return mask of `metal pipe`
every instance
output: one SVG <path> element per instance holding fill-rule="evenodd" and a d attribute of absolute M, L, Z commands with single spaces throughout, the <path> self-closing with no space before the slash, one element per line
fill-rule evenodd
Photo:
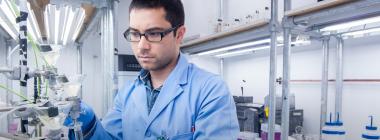
<path fill-rule="evenodd" d="M 325 37 L 324 39 L 323 37 L 322 48 L 322 55 L 323 59 L 322 70 L 322 80 L 320 81 L 321 83 L 321 108 L 320 127 L 320 137 L 321 139 L 321 134 L 322 128 L 323 128 L 327 118 L 327 113 L 328 95 L 328 74 L 329 56 L 329 43 L 330 37 Z"/>
<path fill-rule="evenodd" d="M 219 10 L 217 22 L 216 32 L 221 32 L 223 27 L 224 19 L 223 14 L 224 16 L 223 12 L 224 14 L 224 0 L 219 0 Z"/>
<path fill-rule="evenodd" d="M 289 128 L 289 115 L 290 110 L 289 106 L 289 102 L 288 98 L 290 91 L 289 84 L 290 86 L 290 71 L 291 65 L 290 61 L 291 51 L 291 27 L 286 23 L 284 22 L 289 22 L 288 17 L 284 17 L 283 20 L 284 30 L 283 35 L 284 33 L 284 38 L 283 59 L 283 70 L 282 99 L 281 128 L 281 140 L 288 140 Z M 291 5 L 290 0 L 284 0 L 284 11 L 292 10 L 291 9 Z"/>
<path fill-rule="evenodd" d="M 101 38 L 102 50 L 101 55 L 102 53 L 102 78 L 104 83 L 103 84 L 103 94 L 106 99 L 104 100 L 106 100 L 103 105 L 102 115 L 105 115 L 112 104 L 113 97 L 116 93 L 115 94 L 117 88 L 114 84 L 117 79 L 116 77 L 115 70 L 114 66 L 115 66 L 114 56 L 115 50 L 115 45 L 114 34 L 116 31 L 114 25 L 115 19 L 113 13 L 114 15 L 114 3 L 110 2 L 106 8 L 102 8 L 103 14 L 101 21 L 102 29 L 102 34 Z"/>
<path fill-rule="evenodd" d="M 118 15 L 116 11 L 118 11 L 118 5 L 119 1 L 113 1 L 112 15 L 113 29 L 114 29 L 113 32 L 113 61 L 114 63 L 112 79 L 113 79 L 113 92 L 112 97 L 110 101 L 111 101 L 111 105 L 112 107 L 114 97 L 115 97 L 118 92 L 118 73 L 119 69 L 118 64 L 119 59 L 118 58 L 118 36 L 118 30 L 117 32 L 118 25 L 118 21 L 117 23 L 115 17 L 118 17 Z"/>
<path fill-rule="evenodd" d="M 10 92 L 10 91 L 7 90 L 6 93 L 6 105 L 9 106 L 11 105 L 11 101 L 13 100 L 13 96 Z M 7 40 L 6 43 L 7 48 L 6 55 L 7 56 L 11 53 L 12 49 L 11 45 L 11 41 L 9 40 Z M 9 126 L 11 125 L 12 117 L 8 116 L 7 117 L 7 124 L 9 124 L 5 127 L 7 127 L 7 130 L 9 130 Z M 12 88 L 12 81 L 9 79 L 8 78 L 6 84 L 7 88 Z M 7 67 L 11 67 L 12 65 L 11 59 L 6 59 L 6 65 Z"/>
<path fill-rule="evenodd" d="M 106 110 L 108 107 L 108 92 L 107 88 L 109 88 L 108 82 L 106 81 L 107 77 L 107 54 L 107 48 L 105 47 L 108 47 L 107 41 L 108 37 L 106 28 L 107 29 L 108 28 L 107 23 L 107 8 L 102 8 L 102 12 L 103 14 L 101 20 L 101 30 L 102 34 L 101 39 L 101 49 L 102 47 L 101 54 L 101 62 L 102 68 L 101 68 L 103 87 L 103 97 L 105 97 L 105 102 L 103 102 L 102 112 L 102 116 L 106 114 Z"/>
<path fill-rule="evenodd" d="M 28 43 L 27 36 L 27 19 L 28 15 L 27 4 L 27 0 L 20 0 L 19 5 L 20 10 L 19 23 L 19 34 L 20 54 L 20 66 L 21 70 L 20 87 L 20 93 L 25 96 L 27 97 L 27 80 L 28 78 L 27 73 L 28 69 L 27 62 L 27 41 Z M 27 132 L 28 134 L 28 118 L 26 117 L 22 117 L 21 120 L 21 132 L 26 134 Z"/>
<path fill-rule="evenodd" d="M 4 73 L 11 72 L 14 70 L 7 68 L 0 68 L 0 73 Z"/>
<path fill-rule="evenodd" d="M 218 15 L 220 20 L 223 22 L 224 18 L 223 17 L 224 13 L 223 15 L 224 11 L 224 0 L 219 0 L 220 4 L 219 2 L 219 15 Z"/>
<path fill-rule="evenodd" d="M 275 119 L 275 114 L 276 110 L 275 109 L 275 101 L 276 87 L 276 83 L 277 53 L 277 44 L 278 22 L 278 0 L 271 0 L 271 15 L 270 28 L 271 38 L 270 59 L 270 67 L 269 88 L 269 113 L 268 132 L 269 136 L 268 139 L 270 140 L 274 140 Z"/>
<path fill-rule="evenodd" d="M 38 137 L 42 137 L 42 125 L 43 124 L 40 123 L 36 124 L 35 129 L 35 136 Z"/>
<path fill-rule="evenodd" d="M 342 38 L 340 37 L 336 37 L 337 41 L 336 59 L 336 87 L 335 104 L 335 111 L 338 115 L 339 113 L 340 118 L 342 118 L 342 102 L 343 94 L 342 96 L 343 84 L 343 47 L 344 43 Z"/>
<path fill-rule="evenodd" d="M 81 75 L 83 74 L 82 69 L 83 69 L 82 64 L 82 46 L 81 44 L 77 44 L 77 74 Z M 83 98 L 82 95 L 83 97 L 82 92 L 82 82 L 80 85 L 79 94 L 78 92 L 78 97 L 82 99 Z"/>
<path fill-rule="evenodd" d="M 220 58 L 220 67 L 219 71 L 222 78 L 224 78 L 224 58 Z"/>

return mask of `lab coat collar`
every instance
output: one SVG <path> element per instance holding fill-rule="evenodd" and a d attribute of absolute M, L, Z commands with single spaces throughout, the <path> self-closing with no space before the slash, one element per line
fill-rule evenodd
<path fill-rule="evenodd" d="M 165 108 L 168 104 L 183 92 L 183 90 L 182 86 L 186 84 L 187 84 L 188 76 L 188 72 L 189 64 L 187 60 L 184 55 L 181 52 L 176 66 L 165 81 L 159 95 L 158 96 L 154 106 L 153 107 L 150 114 L 149 113 L 146 129 L 147 131 L 149 127 L 154 120 Z"/>
<path fill-rule="evenodd" d="M 141 80 L 143 82 L 147 81 L 147 79 L 149 75 L 149 71 L 142 69 L 140 72 L 139 77 L 138 75 L 139 80 Z"/>

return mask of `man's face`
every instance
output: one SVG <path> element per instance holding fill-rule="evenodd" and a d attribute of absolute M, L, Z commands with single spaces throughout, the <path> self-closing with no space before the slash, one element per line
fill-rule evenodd
<path fill-rule="evenodd" d="M 141 36 L 140 41 L 136 42 L 131 42 L 132 49 L 136 58 L 142 67 L 143 68 L 150 71 L 156 71 L 161 70 L 165 68 L 169 65 L 175 63 L 179 54 L 179 45 L 183 37 L 185 31 L 184 27 L 177 29 L 177 35 L 175 37 L 173 31 L 162 37 L 162 40 L 158 42 L 149 42 L 145 36 Z M 133 32 L 145 33 L 148 32 L 161 32 L 173 27 L 165 18 L 166 13 L 163 8 L 157 8 L 155 9 L 135 9 L 131 10 L 130 15 L 130 31 Z"/>

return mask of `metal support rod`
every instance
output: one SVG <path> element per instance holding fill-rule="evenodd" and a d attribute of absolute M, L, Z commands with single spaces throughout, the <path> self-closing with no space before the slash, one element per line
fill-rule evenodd
<path fill-rule="evenodd" d="M 220 20 L 223 22 L 224 18 L 223 17 L 224 13 L 223 15 L 224 11 L 224 0 L 219 0 L 219 15 L 218 15 Z"/>
<path fill-rule="evenodd" d="M 102 64 L 102 72 L 103 90 L 103 94 L 105 98 L 105 102 L 103 103 L 102 114 L 103 115 L 105 115 L 112 104 L 114 95 L 116 94 L 117 87 L 118 86 L 114 84 L 117 83 L 117 76 L 115 72 L 115 38 L 115 34 L 113 33 L 118 32 L 115 30 L 115 26 L 114 9 L 115 3 L 112 1 L 108 3 L 108 7 L 102 8 L 103 16 L 102 14 L 101 23 L 101 30 L 102 34 L 101 39 L 101 44 L 102 48 L 101 52 Z"/>
<path fill-rule="evenodd" d="M 322 71 L 321 90 L 321 108 L 320 127 L 320 137 L 321 139 L 321 134 L 322 128 L 323 128 L 327 118 L 327 113 L 328 95 L 328 74 L 329 56 L 329 43 L 330 37 L 326 37 L 323 39 L 322 46 L 322 54 L 323 58 Z"/>
<path fill-rule="evenodd" d="M 216 32 L 221 32 L 223 27 L 224 19 L 224 0 L 219 0 L 219 9 L 218 13 L 217 26 Z"/>
<path fill-rule="evenodd" d="M 20 16 L 18 17 L 20 21 L 19 22 L 19 34 L 20 42 L 19 40 L 20 46 L 20 61 L 21 73 L 20 86 L 21 94 L 24 94 L 22 95 L 27 96 L 27 35 L 27 18 L 28 16 L 26 4 L 28 2 L 25 0 L 20 0 Z"/>
<path fill-rule="evenodd" d="M 342 117 L 342 104 L 343 92 L 342 94 L 343 86 L 343 43 L 344 43 L 342 38 L 340 37 L 336 37 L 337 41 L 336 60 L 336 87 L 335 104 L 335 110 L 336 116 L 338 113 L 341 119 Z"/>
<path fill-rule="evenodd" d="M 82 75 L 83 74 L 82 69 L 83 69 L 82 64 L 82 46 L 81 44 L 77 44 L 77 73 L 78 75 Z M 78 95 L 78 97 L 82 99 L 82 85 L 81 83 Z"/>
<path fill-rule="evenodd" d="M 291 65 L 290 67 L 291 45 L 291 27 L 285 22 L 289 22 L 288 17 L 284 17 L 283 19 L 284 31 L 283 33 L 284 35 L 283 61 L 283 74 L 282 95 L 282 103 L 281 124 L 281 140 L 288 140 L 289 128 L 289 111 L 290 113 L 289 102 L 288 98 L 290 91 L 290 71 Z M 291 9 L 291 5 L 290 0 L 284 0 L 284 11 L 287 11 Z"/>
<path fill-rule="evenodd" d="M 101 67 L 102 65 L 101 71 L 102 75 L 103 95 L 105 102 L 103 102 L 102 113 L 102 115 L 105 115 L 107 111 L 106 111 L 108 107 L 108 100 L 109 90 L 106 90 L 110 88 L 109 86 L 109 82 L 107 81 L 108 77 L 108 65 L 106 64 L 110 63 L 108 61 L 108 48 L 109 46 L 107 40 L 108 40 L 107 36 L 108 37 L 107 29 L 108 27 L 107 8 L 103 8 L 101 9 L 103 14 L 101 18 L 101 34 L 102 32 L 101 41 Z"/>
<path fill-rule="evenodd" d="M 14 71 L 12 70 L 14 69 L 7 68 L 0 68 L 0 73 L 5 73 Z"/>
<path fill-rule="evenodd" d="M 276 113 L 275 106 L 276 85 L 276 81 L 277 55 L 277 44 L 278 22 L 278 0 L 271 0 L 271 12 L 270 31 L 271 35 L 270 62 L 270 67 L 269 88 L 269 113 L 268 132 L 269 136 L 268 139 L 270 140 L 274 140 L 275 120 L 275 111 Z"/>
<path fill-rule="evenodd" d="M 224 78 L 224 58 L 220 58 L 220 67 L 219 71 L 222 78 Z"/>
<path fill-rule="evenodd" d="M 42 137 L 42 125 L 43 124 L 40 123 L 36 124 L 35 129 L 35 136 L 38 137 Z"/>
<path fill-rule="evenodd" d="M 6 93 L 6 105 L 9 106 L 11 105 L 11 101 L 13 100 L 13 94 L 9 93 L 11 92 L 7 90 Z M 7 40 L 6 43 L 7 48 L 6 55 L 7 56 L 11 53 L 12 49 L 11 45 L 11 41 Z M 9 130 L 9 126 L 11 125 L 12 117 L 8 116 L 7 117 L 7 130 Z M 7 83 L 6 84 L 7 88 L 12 88 L 12 81 L 9 79 L 7 79 Z M 11 59 L 6 59 L 6 65 L 7 67 L 11 67 L 12 65 Z"/>
<path fill-rule="evenodd" d="M 117 23 L 115 17 L 118 17 L 118 12 L 115 11 L 118 11 L 118 6 L 119 2 L 117 1 L 113 1 L 112 16 L 113 14 L 111 21 L 112 19 L 113 27 L 113 45 L 114 49 L 113 58 L 114 59 L 113 75 L 112 80 L 113 78 L 113 94 L 111 100 L 111 105 L 113 104 L 113 100 L 116 95 L 118 92 L 118 73 L 119 69 L 118 64 L 119 61 L 118 56 L 119 55 L 118 52 L 119 51 L 118 48 L 118 34 L 117 30 L 118 26 L 118 21 Z"/>
<path fill-rule="evenodd" d="M 28 14 L 27 5 L 27 1 L 25 0 L 20 0 L 20 6 L 19 4 L 20 10 L 20 16 L 19 16 L 17 21 L 19 22 L 19 33 L 20 53 L 20 66 L 21 70 L 20 87 L 20 93 L 25 96 L 27 97 L 27 81 L 28 77 L 27 72 L 27 41 L 28 43 L 27 36 L 27 20 Z M 21 117 L 21 132 L 23 133 L 27 133 L 28 131 L 28 119 L 27 117 L 23 117 L 22 119 Z"/>

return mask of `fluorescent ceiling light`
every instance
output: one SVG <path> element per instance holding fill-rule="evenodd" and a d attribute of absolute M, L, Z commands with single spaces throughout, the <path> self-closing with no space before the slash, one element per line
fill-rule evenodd
<path fill-rule="evenodd" d="M 11 8 L 11 4 L 9 0 L 5 0 L 1 2 L 0 7 L 2 11 L 6 16 L 8 18 L 8 22 L 9 20 L 12 24 L 12 25 L 16 26 L 16 16 L 14 12 L 13 12 Z"/>
<path fill-rule="evenodd" d="M 261 40 L 250 42 L 239 44 L 227 47 L 225 47 L 218 49 L 208 51 L 199 53 L 197 55 L 201 56 L 204 55 L 212 54 L 226 51 L 235 49 L 242 48 L 250 46 L 258 45 L 266 43 L 269 43 L 270 41 L 270 39 L 265 39 Z"/>
<path fill-rule="evenodd" d="M 17 29 L 15 19 L 16 18 L 15 14 L 14 14 L 9 6 L 10 6 L 10 4 L 8 0 L 2 0 L 0 4 L 0 24 L 3 28 L 13 39 L 17 40 Z"/>
<path fill-rule="evenodd" d="M 50 11 L 50 7 L 48 6 L 47 6 L 45 11 L 44 12 L 44 19 L 45 29 L 47 37 L 48 40 L 51 36 L 50 36 L 49 21 L 48 11 Z"/>
<path fill-rule="evenodd" d="M 63 45 L 65 46 L 68 44 L 73 43 L 79 34 L 80 31 L 83 25 L 85 16 L 85 11 L 82 7 L 76 8 L 72 7 L 74 6 L 68 5 L 63 6 L 57 5 L 53 5 L 49 4 L 44 12 L 45 20 L 46 31 L 48 43 L 49 44 Z"/>
<path fill-rule="evenodd" d="M 75 13 L 70 7 L 67 11 L 68 16 L 66 17 L 68 18 L 66 23 L 66 27 L 67 29 L 71 29 L 73 26 L 74 15 Z M 70 33 L 70 30 L 65 30 L 63 36 L 63 45 L 67 45 L 67 44 L 69 37 L 68 37 Z"/>
<path fill-rule="evenodd" d="M 31 11 L 30 5 L 28 2 L 27 7 L 30 15 L 28 17 L 28 27 L 29 31 L 31 31 L 30 33 L 34 40 L 36 40 L 38 42 L 42 41 L 41 38 L 42 40 L 41 34 L 39 29 L 38 24 L 36 21 L 36 18 L 34 13 L 32 9 Z"/>
<path fill-rule="evenodd" d="M 59 22 L 60 24 L 60 8 L 59 10 L 57 6 L 55 6 L 55 17 L 54 15 L 55 20 L 54 25 L 55 25 L 54 32 L 54 40 L 55 44 L 58 44 L 59 26 L 60 26 Z"/>
<path fill-rule="evenodd" d="M 265 45 L 267 46 L 263 46 L 251 48 L 242 50 L 234 51 L 221 54 L 217 55 L 214 56 L 219 57 L 221 58 L 235 56 L 240 55 L 247 54 L 251 52 L 261 50 L 268 49 L 271 47 L 269 46 Z"/>
<path fill-rule="evenodd" d="M 2 17 L 6 17 L 7 18 L 0 19 L 0 24 L 4 29 L 12 38 L 16 40 L 18 39 L 17 37 L 18 25 L 16 22 L 16 11 L 19 11 L 19 7 L 17 6 L 13 7 L 13 5 L 12 1 L 6 0 L 0 2 L 0 12 Z M 28 31 L 29 35 L 31 35 L 34 40 L 36 40 L 41 39 L 41 35 L 39 29 L 37 25 L 38 25 L 35 18 L 34 12 L 31 10 L 30 5 L 31 4 L 27 3 L 28 12 L 29 14 L 27 22 Z"/>
<path fill-rule="evenodd" d="M 5 20 L 0 17 L 0 24 L 5 31 L 14 39 L 16 40 L 17 39 L 17 35 L 15 31 L 11 29 L 11 28 L 7 23 Z"/>
<path fill-rule="evenodd" d="M 340 24 L 338 24 L 326 27 L 320 30 L 323 31 L 334 31 L 342 29 L 346 29 L 357 26 L 362 25 L 373 23 L 380 22 L 380 16 L 376 17 L 369 18 L 358 20 L 353 21 Z"/>
<path fill-rule="evenodd" d="M 380 28 L 373 28 L 369 29 L 357 31 L 346 33 L 342 34 L 345 36 L 354 36 L 361 35 L 369 33 L 378 32 L 380 32 Z"/>
<path fill-rule="evenodd" d="M 271 47 L 266 45 L 267 46 L 263 46 L 251 48 L 240 50 L 229 52 L 224 53 L 216 55 L 214 56 L 221 58 L 236 56 L 240 55 L 249 54 L 251 52 L 262 50 L 268 49 Z M 310 44 L 310 41 L 308 40 L 300 40 L 293 42 L 290 44 L 297 46 L 308 44 Z M 278 47 L 282 47 L 285 45 L 283 44 L 278 44 Z"/>
<path fill-rule="evenodd" d="M 85 13 L 83 9 L 80 9 L 79 12 L 79 17 L 78 15 L 79 21 L 79 23 L 75 26 L 73 27 L 76 27 L 74 31 L 75 31 L 74 35 L 72 37 L 72 41 L 76 41 L 75 40 L 78 36 L 84 21 L 85 15 Z"/>

